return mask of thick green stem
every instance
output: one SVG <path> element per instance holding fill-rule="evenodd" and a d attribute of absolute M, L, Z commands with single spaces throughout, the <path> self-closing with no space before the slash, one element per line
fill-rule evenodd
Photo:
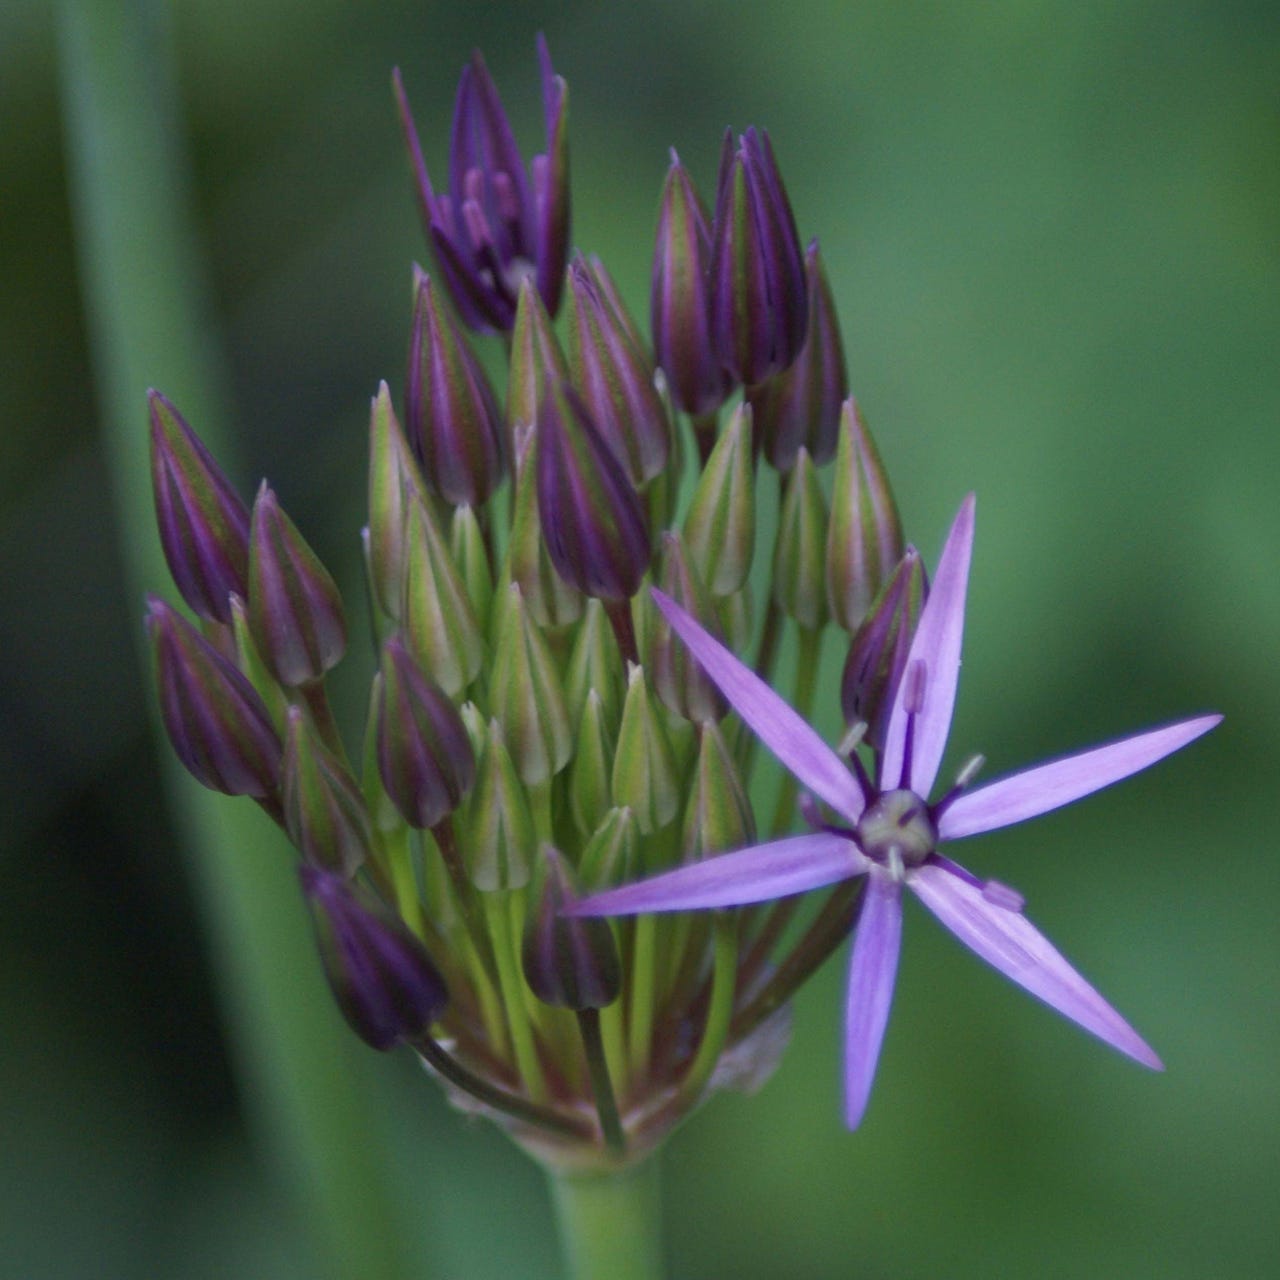
<path fill-rule="evenodd" d="M 662 1260 L 660 1192 L 656 1157 L 650 1157 L 642 1164 L 619 1172 L 594 1174 L 550 1173 L 561 1238 L 568 1265 L 566 1280 L 661 1280 L 665 1273 Z"/>

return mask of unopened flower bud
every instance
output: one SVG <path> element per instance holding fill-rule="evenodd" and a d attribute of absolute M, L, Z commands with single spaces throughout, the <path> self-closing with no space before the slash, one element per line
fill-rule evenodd
<path fill-rule="evenodd" d="M 651 644 L 651 667 L 655 692 L 670 711 L 696 724 L 718 721 L 727 713 L 727 705 L 717 686 L 709 679 L 686 645 L 676 637 L 666 619 L 660 615 L 656 618 Z M 696 567 L 691 563 L 678 534 L 666 533 L 663 537 L 661 570 L 658 576 L 658 586 L 688 612 L 703 621 L 712 635 L 721 640 L 711 598 Z"/>
<path fill-rule="evenodd" d="M 593 688 L 588 694 L 579 725 L 569 778 L 569 806 L 576 827 L 583 836 L 590 835 L 612 804 L 611 778 L 614 756 L 614 744 L 600 695 Z"/>
<path fill-rule="evenodd" d="M 882 584 L 904 553 L 901 525 L 888 477 L 853 397 L 843 405 L 834 477 L 827 555 L 827 593 L 833 619 L 849 633 L 856 629 Z"/>
<path fill-rule="evenodd" d="M 173 748 L 184 765 L 204 786 L 227 794 L 272 797 L 279 788 L 283 747 L 263 701 L 246 677 L 164 601 L 149 595 L 146 625 L 152 642 L 161 716 Z"/>
<path fill-rule="evenodd" d="M 569 380 L 569 368 L 546 308 L 538 292 L 529 281 L 524 281 L 519 292 L 519 303 L 512 336 L 505 416 L 508 433 L 513 435 L 517 428 L 530 426 L 535 423 L 543 399 L 549 389 L 563 384 Z"/>
<path fill-rule="evenodd" d="M 608 601 L 621 601 L 635 595 L 653 554 L 640 500 L 617 457 L 599 433 L 578 396 L 569 386 L 545 395 L 538 417 L 536 455 L 539 515 L 549 555 L 560 576 L 584 594 Z"/>
<path fill-rule="evenodd" d="M 165 558 L 177 589 L 193 612 L 208 620 L 230 623 L 229 594 L 247 595 L 249 526 L 249 512 L 207 449 L 167 397 L 154 390 L 148 392 L 152 481 L 159 535 Z"/>
<path fill-rule="evenodd" d="M 425 480 L 449 505 L 482 505 L 502 479 L 505 469 L 503 439 L 497 404 L 487 378 L 446 309 L 437 304 L 429 276 L 416 269 L 416 295 L 405 396 L 407 438 L 422 467 Z"/>
<path fill-rule="evenodd" d="M 587 842 L 581 857 L 579 876 L 583 885 L 591 891 L 629 882 L 638 874 L 640 834 L 633 812 L 628 806 L 611 808 L 604 816 Z"/>
<path fill-rule="evenodd" d="M 301 885 L 311 911 L 324 972 L 339 1009 L 356 1034 L 375 1049 L 388 1050 L 401 1040 L 412 1040 L 426 1032 L 446 1007 L 448 999 L 445 983 L 420 941 L 384 906 L 356 884 L 331 871 L 305 863 L 298 868 Z"/>
<path fill-rule="evenodd" d="M 819 629 L 827 620 L 826 578 L 827 508 L 820 482 L 806 449 L 801 446 L 793 469 L 787 478 L 779 520 L 773 563 L 772 589 L 774 601 L 784 613 L 794 618 L 801 627 L 811 631 Z"/>
<path fill-rule="evenodd" d="M 343 761 L 323 743 L 303 709 L 293 705 L 289 711 L 282 774 L 282 795 L 285 824 L 291 840 L 307 861 L 353 876 L 366 859 L 370 849 L 370 824 L 362 792 Z"/>
<path fill-rule="evenodd" d="M 417 666 L 401 638 L 394 636 L 383 645 L 381 668 L 383 683 L 376 716 L 376 730 L 379 773 L 387 793 L 407 823 L 418 828 L 433 828 L 454 810 L 474 782 L 476 768 L 470 740 L 457 709 L 440 687 Z"/>
<path fill-rule="evenodd" d="M 628 688 L 615 753 L 611 784 L 614 803 L 632 808 L 639 830 L 646 836 L 663 828 L 677 816 L 683 789 L 677 771 L 671 744 L 641 667 L 632 665 L 629 672 Z"/>
<path fill-rule="evenodd" d="M 745 402 L 733 413 L 717 441 L 699 478 L 684 525 L 685 546 L 713 596 L 731 595 L 743 586 L 751 567 L 755 536 L 754 472 L 752 450 L 752 410 Z"/>
<path fill-rule="evenodd" d="M 250 537 L 248 610 L 251 626 L 265 662 L 282 684 L 291 688 L 317 681 L 340 660 L 346 648 L 346 628 L 342 601 L 335 582 L 279 504 L 272 490 L 263 482 L 253 508 Z"/>
<path fill-rule="evenodd" d="M 537 836 L 526 793 L 507 749 L 500 724 L 494 719 L 489 722 L 479 763 L 477 781 L 469 803 L 468 839 L 462 851 L 473 885 L 484 892 L 517 889 L 528 883 L 532 863 L 537 851 Z"/>
<path fill-rule="evenodd" d="M 730 752 L 717 726 L 713 723 L 704 723 L 701 728 L 696 772 L 683 821 L 681 847 L 684 859 L 692 861 L 747 846 L 756 839 L 755 821 L 749 799 Z"/>
<path fill-rule="evenodd" d="M 524 974 L 530 988 L 543 1003 L 573 1010 L 600 1009 L 612 1003 L 621 991 L 621 964 L 611 924 L 606 918 L 572 917 L 561 913 L 578 898 L 570 874 L 560 853 L 549 845 L 543 848 L 546 870 L 541 894 L 526 927 L 522 952 Z"/>
<path fill-rule="evenodd" d="M 767 459 L 779 471 L 785 473 L 794 465 L 798 447 L 806 447 L 815 466 L 824 466 L 836 453 L 841 406 L 848 395 L 847 367 L 835 306 L 815 239 L 806 253 L 806 275 L 808 291 L 808 324 L 805 339 L 793 363 L 749 394 L 755 415 L 755 432 Z"/>
<path fill-rule="evenodd" d="M 386 617 L 399 620 L 404 588 L 404 567 L 407 554 L 405 525 L 407 512 L 413 502 L 426 500 L 419 471 L 392 405 L 389 389 L 384 380 L 372 402 L 370 421 L 369 516 L 367 547 L 368 568 L 378 604 Z"/>
<path fill-rule="evenodd" d="M 567 706 L 572 723 L 580 722 L 589 696 L 593 693 L 600 699 L 602 719 L 611 731 L 616 730 L 621 712 L 624 684 L 624 674 L 617 644 L 603 605 L 598 600 L 588 599 L 582 619 L 576 630 L 564 683 Z"/>

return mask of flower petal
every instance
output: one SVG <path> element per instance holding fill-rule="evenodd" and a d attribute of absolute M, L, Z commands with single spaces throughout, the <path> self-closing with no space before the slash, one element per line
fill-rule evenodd
<path fill-rule="evenodd" d="M 853 946 L 846 1000 L 845 1083 L 846 1124 L 851 1130 L 858 1128 L 867 1106 L 890 1009 L 900 949 L 902 921 L 900 885 L 876 867 L 869 875 Z"/>
<path fill-rule="evenodd" d="M 572 915 L 621 915 L 734 906 L 776 899 L 823 886 L 864 873 L 869 864 L 850 839 L 826 831 L 787 838 L 732 853 L 715 856 L 648 879 L 588 896 L 569 908 Z"/>
<path fill-rule="evenodd" d="M 963 501 L 947 538 L 930 592 L 913 640 L 891 715 L 881 773 L 882 788 L 906 787 L 926 797 L 934 783 L 948 737 L 956 697 L 968 576 L 974 533 L 975 496 L 971 493 Z M 910 779 L 901 778 L 907 720 L 906 703 L 913 684 L 910 676 L 912 665 L 919 660 L 924 666 L 923 702 L 914 722 Z"/>
<path fill-rule="evenodd" d="M 781 696 L 701 627 L 687 612 L 656 588 L 651 593 L 660 610 L 746 724 L 800 782 L 852 822 L 857 821 L 866 805 L 858 782 L 843 761 Z"/>
<path fill-rule="evenodd" d="M 1067 962 L 1038 930 L 1019 911 L 1001 903 L 1010 901 L 1004 894 L 988 896 L 984 891 L 939 866 L 925 864 L 909 874 L 908 884 L 924 904 L 964 944 L 1014 982 L 1108 1044 L 1152 1069 L 1163 1070 L 1162 1062 L 1132 1028 Z"/>
<path fill-rule="evenodd" d="M 1018 772 L 958 797 L 939 818 L 939 837 L 954 839 L 1009 826 L 1060 807 L 1108 786 L 1146 768 L 1182 748 L 1217 725 L 1223 717 L 1208 715 L 1170 725 Z"/>

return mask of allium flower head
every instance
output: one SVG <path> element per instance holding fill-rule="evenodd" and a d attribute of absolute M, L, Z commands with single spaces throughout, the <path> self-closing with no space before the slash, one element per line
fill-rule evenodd
<path fill-rule="evenodd" d="M 633 914 L 757 903 L 865 875 L 866 883 L 852 954 L 846 1009 L 845 1095 L 847 1124 L 856 1128 L 864 1114 L 888 1016 L 900 945 L 902 888 L 907 886 L 957 938 L 1003 974 L 1096 1036 L 1148 1067 L 1161 1068 L 1155 1053 L 1024 917 L 1020 895 L 1004 886 L 980 879 L 938 852 L 941 843 L 1015 824 L 1074 801 L 1147 767 L 1191 742 L 1219 723 L 1217 714 L 1198 717 L 1031 768 L 968 792 L 969 768 L 954 789 L 929 803 L 952 719 L 958 677 L 966 590 L 974 524 L 973 497 L 963 502 L 949 536 L 893 702 L 886 738 L 873 781 L 855 756 L 847 765 L 779 696 L 667 597 L 655 591 L 656 603 L 746 723 L 803 785 L 836 813 L 836 821 L 808 835 L 791 837 L 704 861 L 586 899 L 572 910 L 584 915 Z"/>

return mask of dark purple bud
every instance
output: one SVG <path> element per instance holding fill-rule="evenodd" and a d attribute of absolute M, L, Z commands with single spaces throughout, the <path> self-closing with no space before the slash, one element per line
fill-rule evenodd
<path fill-rule="evenodd" d="M 451 506 L 480 506 L 495 489 L 505 473 L 503 441 L 497 404 L 486 376 L 445 308 L 438 307 L 430 278 L 415 267 L 415 306 L 405 396 L 406 435 L 428 485 Z"/>
<path fill-rule="evenodd" d="M 375 728 L 378 766 L 385 790 L 407 823 L 418 828 L 433 828 L 454 810 L 475 781 L 476 765 L 471 743 L 460 714 L 445 693 L 417 666 L 399 636 L 393 636 L 383 645 L 381 669 L 382 685 L 377 705 Z"/>
<path fill-rule="evenodd" d="M 247 593 L 249 511 L 202 442 L 167 397 L 152 389 L 148 393 L 152 482 L 160 541 L 175 585 L 190 608 L 202 618 L 227 624 L 232 620 L 228 595 Z"/>
<path fill-rule="evenodd" d="M 304 710 L 294 705 L 288 710 L 288 725 L 282 772 L 282 797 L 286 831 L 306 860 L 352 877 L 369 855 L 371 840 L 369 819 L 362 791 L 343 761 L 324 744 Z"/>
<path fill-rule="evenodd" d="M 656 361 L 666 375 L 674 403 L 685 412 L 695 415 L 709 414 L 721 406 L 730 389 L 730 381 L 721 367 L 712 337 L 709 286 L 711 251 L 709 223 L 699 195 L 674 150 L 662 196 L 656 240 L 651 289 L 651 324 Z"/>
<path fill-rule="evenodd" d="M 317 680 L 340 660 L 346 648 L 346 629 L 342 601 L 335 582 L 279 504 L 273 491 L 263 482 L 253 508 L 250 538 L 248 611 L 251 627 L 266 665 L 285 687 L 297 687 Z"/>
<path fill-rule="evenodd" d="M 808 314 L 805 268 L 794 219 L 767 135 L 749 128 L 734 146 L 730 133 L 725 136 L 712 241 L 710 300 L 712 333 L 720 363 L 736 380 L 749 387 L 790 365 L 804 340 Z"/>
<path fill-rule="evenodd" d="M 570 917 L 561 913 L 578 898 L 568 869 L 558 850 L 544 845 L 545 877 L 537 905 L 526 926 L 522 954 L 524 974 L 530 988 L 544 1004 L 578 1011 L 603 1008 L 613 1003 L 621 991 L 621 964 L 610 921 L 600 917 Z"/>
<path fill-rule="evenodd" d="M 815 239 L 807 251 L 808 323 L 805 340 L 792 364 L 748 395 L 755 413 L 756 434 L 770 463 L 781 472 L 791 471 L 799 447 L 806 447 L 815 466 L 825 465 L 836 453 L 841 406 L 848 395 L 847 369 L 835 306 Z"/>
<path fill-rule="evenodd" d="M 617 310 L 617 293 L 598 259 L 589 264 L 579 255 L 570 268 L 569 358 L 574 384 L 581 395 L 590 416 L 625 467 L 637 488 L 664 470 L 671 448 L 671 427 L 663 400 L 654 384 L 654 367 L 646 351 L 633 340 L 634 324 Z"/>
<path fill-rule="evenodd" d="M 591 421 L 589 414 L 572 388 L 564 387 L 558 393 L 552 388 L 544 398 L 538 418 L 536 452 L 538 505 L 547 548 L 558 574 L 584 594 L 611 601 L 621 601 L 634 595 L 651 560 L 651 546 L 641 503 L 620 462 Z"/>
<path fill-rule="evenodd" d="M 473 329 L 509 331 L 514 323 L 519 286 L 524 278 L 532 278 L 552 315 L 559 306 L 568 251 L 570 217 L 567 124 L 568 91 L 564 81 L 554 73 L 545 41 L 539 36 L 538 47 L 548 151 L 534 157 L 527 172 L 495 86 L 478 51 L 462 73 L 457 94 L 450 151 L 450 191 L 437 195 L 430 182 L 399 72 L 394 73 L 393 84 L 418 189 L 419 203 L 426 230 L 446 283 L 464 321 Z"/>
<path fill-rule="evenodd" d="M 671 712 L 697 724 L 720 721 L 728 710 L 723 696 L 684 643 L 675 635 L 663 616 L 656 619 L 651 642 L 650 672 L 656 694 Z M 723 644 L 711 595 L 696 568 L 687 555 L 679 534 L 663 533 L 661 568 L 657 578 L 659 587 L 689 613 L 702 621 L 706 629 Z"/>
<path fill-rule="evenodd" d="M 375 1049 L 388 1050 L 402 1040 L 413 1040 L 426 1032 L 447 1006 L 448 996 L 444 981 L 419 939 L 377 899 L 339 874 L 305 863 L 299 869 L 299 879 L 312 914 L 317 943 L 325 975 L 341 1013 L 358 1036 Z"/>
<path fill-rule="evenodd" d="M 149 595 L 146 625 L 153 646 L 156 679 L 163 722 L 173 747 L 183 764 L 204 786 L 227 794 L 272 797 L 280 786 L 282 746 L 265 704 L 246 677 L 164 601 Z"/>
<path fill-rule="evenodd" d="M 866 723 L 865 741 L 876 750 L 883 750 L 890 712 L 905 667 L 915 629 L 929 592 L 924 564 L 915 549 L 909 546 L 853 637 L 842 676 L 841 698 L 845 719 L 850 728 L 858 722 Z"/>

